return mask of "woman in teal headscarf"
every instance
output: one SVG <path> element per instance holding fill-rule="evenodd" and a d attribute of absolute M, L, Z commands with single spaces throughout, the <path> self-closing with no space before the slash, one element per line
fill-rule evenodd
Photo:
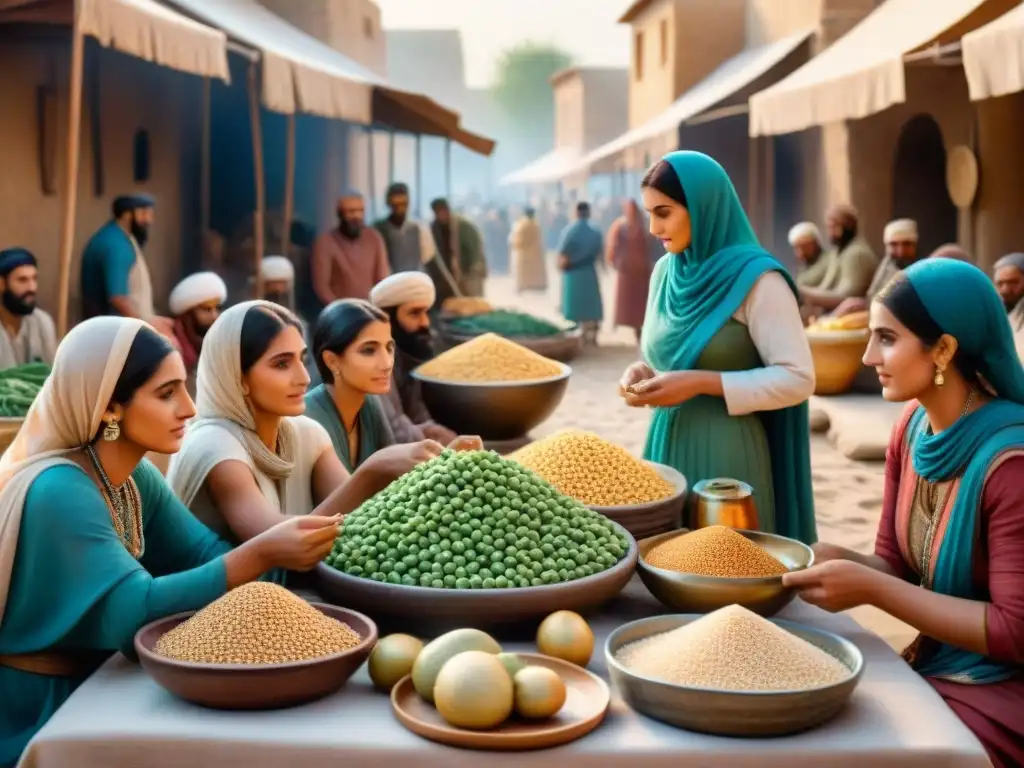
<path fill-rule="evenodd" d="M 873 556 L 864 556 L 830 544 L 816 545 L 817 566 L 783 578 L 807 600 L 834 612 L 869 603 L 921 632 L 903 656 L 924 676 L 985 745 L 996 767 L 1024 766 L 1024 678 L 1019 675 L 1024 658 L 1024 400 L 1024 370 L 1017 358 L 1005 309 L 987 276 L 969 263 L 930 258 L 906 269 L 876 297 L 870 308 L 871 339 L 863 361 L 877 370 L 885 399 L 910 403 L 893 433 L 887 455 L 884 503 Z"/>
<path fill-rule="evenodd" d="M 679 469 L 691 484 L 718 476 L 736 479 L 752 485 L 761 529 L 811 543 L 817 540 L 810 472 L 807 401 L 814 388 L 813 364 L 800 316 L 795 284 L 785 268 L 760 246 L 725 170 L 711 158 L 696 152 L 672 152 L 648 171 L 642 183 L 643 202 L 651 217 L 651 233 L 661 240 L 667 253 L 655 266 L 641 342 L 643 360 L 627 369 L 621 381 L 621 393 L 629 405 L 655 408 L 644 457 Z"/>

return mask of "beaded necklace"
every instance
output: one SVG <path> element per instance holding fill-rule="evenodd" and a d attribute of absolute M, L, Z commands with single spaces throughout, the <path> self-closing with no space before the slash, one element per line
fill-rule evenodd
<path fill-rule="evenodd" d="M 114 528 L 127 551 L 137 560 L 143 556 L 145 549 L 141 509 L 141 502 L 137 486 L 131 475 L 123 484 L 116 486 L 112 484 L 100 462 L 93 446 L 89 444 L 86 448 L 86 453 L 101 481 Z"/>

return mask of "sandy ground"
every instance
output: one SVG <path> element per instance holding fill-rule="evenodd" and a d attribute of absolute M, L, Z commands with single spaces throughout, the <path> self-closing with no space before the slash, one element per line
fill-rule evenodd
<path fill-rule="evenodd" d="M 641 455 L 649 419 L 647 411 L 627 408 L 616 395 L 617 383 L 623 370 L 638 357 L 633 332 L 628 329 L 613 329 L 608 321 L 602 331 L 599 349 L 588 349 L 572 365 L 574 370 L 566 396 L 551 419 L 533 432 L 536 438 L 564 428 L 586 429 Z M 847 459 L 830 446 L 822 435 L 811 437 L 813 481 L 820 539 L 866 553 L 871 553 L 881 509 L 883 467 L 881 463 L 862 463 Z M 497 306 L 517 308 L 543 317 L 557 318 L 558 294 L 557 278 L 552 280 L 547 293 L 533 292 L 516 295 L 511 278 L 495 277 L 488 280 L 486 297 Z M 856 620 L 901 650 L 916 634 L 910 628 L 874 608 L 861 608 L 850 613 Z M 613 315 L 614 277 L 606 274 L 601 278 L 607 318 Z"/>

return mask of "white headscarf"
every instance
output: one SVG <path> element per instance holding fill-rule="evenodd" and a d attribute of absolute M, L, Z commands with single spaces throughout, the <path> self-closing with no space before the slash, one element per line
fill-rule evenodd
<path fill-rule="evenodd" d="M 105 316 L 87 320 L 71 330 L 58 347 L 53 369 L 30 409 L 16 438 L 0 459 L 0 624 L 9 592 L 25 499 L 33 482 L 45 470 L 61 464 L 74 464 L 66 455 L 90 443 L 98 431 L 135 337 L 146 324 L 137 319 Z"/>

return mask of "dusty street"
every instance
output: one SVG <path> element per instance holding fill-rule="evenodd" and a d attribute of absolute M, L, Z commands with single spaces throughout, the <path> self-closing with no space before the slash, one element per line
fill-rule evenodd
<path fill-rule="evenodd" d="M 636 360 L 638 353 L 632 331 L 612 328 L 607 320 L 600 338 L 601 348 L 587 350 L 572 363 L 573 373 L 567 394 L 553 417 L 534 432 L 535 438 L 565 428 L 587 429 L 621 445 L 637 455 L 642 453 L 649 416 L 646 411 L 626 407 L 616 395 L 617 383 L 625 367 Z M 848 460 L 831 447 L 823 436 L 812 435 L 812 469 L 820 539 L 849 547 L 863 553 L 872 553 L 880 511 L 884 468 L 881 463 L 865 463 Z M 532 292 L 516 295 L 511 278 L 497 277 L 487 280 L 487 299 L 497 306 L 520 309 L 542 317 L 559 318 L 557 276 L 551 274 L 548 293 Z M 913 638 L 913 630 L 874 609 L 866 608 L 853 611 L 854 618 L 901 649 Z M 605 274 L 602 280 L 606 319 L 613 315 L 614 276 Z"/>

